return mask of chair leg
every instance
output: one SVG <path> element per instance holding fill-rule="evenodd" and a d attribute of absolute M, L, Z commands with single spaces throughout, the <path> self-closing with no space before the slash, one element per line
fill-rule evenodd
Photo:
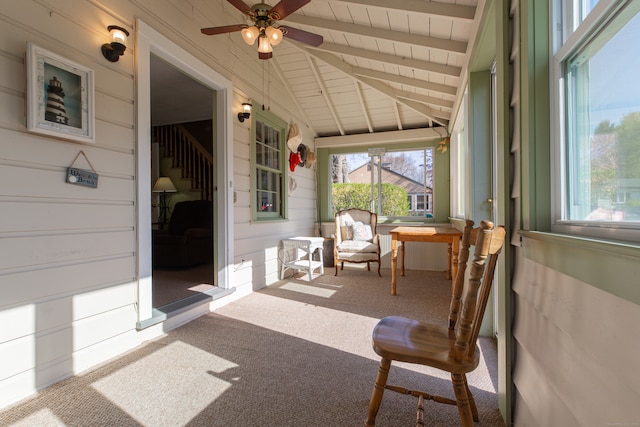
<path fill-rule="evenodd" d="M 467 380 L 466 374 L 464 374 L 464 379 L 466 390 L 470 405 L 473 418 L 474 421 L 477 422 L 479 421 L 479 417 L 477 407 L 473 396 L 469 388 Z"/>
<path fill-rule="evenodd" d="M 378 261 L 378 271 L 379 277 L 382 277 L 380 271 L 381 267 L 381 263 L 382 262 Z"/>
<path fill-rule="evenodd" d="M 369 405 L 367 419 L 365 422 L 365 427 L 371 427 L 375 426 L 375 419 L 381 403 L 391 364 L 391 360 L 382 358 L 378 369 L 376 378 Z"/>
<path fill-rule="evenodd" d="M 474 423 L 472 411 L 467 392 L 467 388 L 464 374 L 453 374 L 452 372 L 451 376 L 458 409 L 461 420 L 461 425 L 464 427 L 473 427 Z"/>
<path fill-rule="evenodd" d="M 367 266 L 369 272 L 370 270 L 370 262 L 367 262 Z"/>
<path fill-rule="evenodd" d="M 334 260 L 335 270 L 335 276 L 339 275 L 338 274 L 338 261 L 336 260 Z"/>

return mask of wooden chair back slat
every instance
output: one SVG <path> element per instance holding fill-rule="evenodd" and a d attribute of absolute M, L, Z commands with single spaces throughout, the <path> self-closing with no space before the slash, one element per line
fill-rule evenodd
<path fill-rule="evenodd" d="M 452 286 L 452 298 L 450 304 L 448 328 L 453 330 L 457 322 L 458 315 L 462 293 L 464 289 L 464 281 L 469 255 L 469 248 L 471 235 L 473 228 L 474 222 L 470 220 L 466 220 L 463 232 L 461 247 L 460 247 L 457 267 L 458 267 L 457 273 Z"/>
<path fill-rule="evenodd" d="M 455 330 L 456 334 L 455 354 L 456 360 L 473 357 L 481 324 L 486 308 L 492 285 L 499 254 L 503 245 L 506 234 L 504 227 L 494 227 L 490 221 L 482 221 L 478 228 L 473 228 L 473 221 L 467 220 L 463 234 L 458 267 L 458 271 L 452 292 L 452 297 L 449 316 L 449 328 Z M 474 246 L 473 257 L 468 277 L 465 277 L 471 246 Z"/>

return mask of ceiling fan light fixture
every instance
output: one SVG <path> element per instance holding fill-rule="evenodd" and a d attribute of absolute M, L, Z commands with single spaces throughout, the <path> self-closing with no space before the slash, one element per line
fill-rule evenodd
<path fill-rule="evenodd" d="M 270 53 L 273 51 L 272 46 L 270 42 L 268 37 L 264 34 L 261 34 L 259 37 L 258 53 Z"/>
<path fill-rule="evenodd" d="M 225 0 L 244 14 L 246 20 L 244 24 L 226 25 L 214 27 L 201 28 L 201 34 L 210 35 L 225 34 L 235 32 L 240 32 L 243 39 L 249 46 L 254 46 L 257 38 L 258 44 L 258 58 L 264 61 L 273 57 L 273 47 L 279 45 L 285 37 L 301 43 L 316 47 L 323 43 L 323 37 L 318 34 L 308 32 L 300 29 L 288 27 L 278 22 L 295 12 L 310 2 L 312 0 L 278 0 L 273 7 L 264 0 L 250 7 L 246 4 L 244 0 Z"/>
<path fill-rule="evenodd" d="M 255 26 L 248 26 L 250 27 L 246 27 L 241 30 L 241 34 L 244 41 L 249 45 L 253 45 L 258 37 L 260 36 L 260 32 L 258 28 Z"/>
<path fill-rule="evenodd" d="M 281 30 L 272 26 L 267 26 L 265 30 L 265 33 L 269 40 L 272 46 L 276 46 L 281 42 L 283 38 L 283 34 Z"/>

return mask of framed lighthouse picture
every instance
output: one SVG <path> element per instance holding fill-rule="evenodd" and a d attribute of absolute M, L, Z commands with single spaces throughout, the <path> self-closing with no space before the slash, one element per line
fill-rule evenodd
<path fill-rule="evenodd" d="M 92 70 L 28 42 L 27 47 L 27 127 L 29 131 L 61 138 L 90 143 L 95 142 L 94 81 L 94 74 Z"/>

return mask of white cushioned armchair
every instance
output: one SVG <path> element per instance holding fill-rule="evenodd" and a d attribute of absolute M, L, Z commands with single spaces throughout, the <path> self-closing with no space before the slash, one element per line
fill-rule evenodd
<path fill-rule="evenodd" d="M 355 209 L 348 209 L 337 212 L 335 218 L 334 261 L 336 270 L 335 274 L 337 277 L 338 271 L 338 262 L 343 270 L 344 262 L 361 263 L 367 263 L 367 267 L 370 272 L 370 262 L 378 262 L 378 273 L 381 277 L 380 270 L 381 265 L 380 256 L 380 235 L 376 232 L 377 222 L 377 214 L 367 210 Z"/>

